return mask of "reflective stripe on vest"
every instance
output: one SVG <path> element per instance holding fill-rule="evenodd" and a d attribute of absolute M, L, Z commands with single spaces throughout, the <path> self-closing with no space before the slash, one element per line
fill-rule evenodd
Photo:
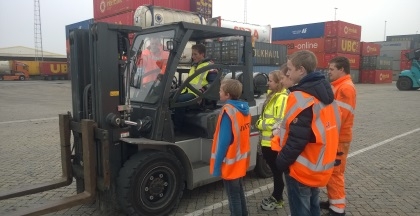
<path fill-rule="evenodd" d="M 199 90 L 204 86 L 208 84 L 208 82 L 206 79 L 208 72 L 209 71 L 206 71 L 195 77 L 190 81 L 190 83 L 195 89 Z M 192 76 L 197 70 L 202 68 L 211 64 L 210 62 L 203 62 L 198 65 L 190 69 L 188 76 Z M 186 91 L 195 95 L 196 95 L 193 91 L 188 88 L 186 88 L 182 91 L 184 92 Z"/>
<path fill-rule="evenodd" d="M 312 120 L 311 127 L 315 137 L 314 144 L 310 141 L 294 163 L 290 165 L 290 175 L 303 184 L 313 187 L 325 186 L 331 176 L 335 161 L 338 142 L 338 137 L 340 126 L 341 128 L 339 107 L 335 101 L 328 105 L 324 104 L 314 97 L 306 93 L 299 91 L 295 91 L 289 96 L 288 105 L 285 117 L 280 130 L 280 151 L 287 142 L 290 124 L 293 124 L 297 116 L 305 109 L 312 106 L 313 119 Z"/>
<path fill-rule="evenodd" d="M 231 159 L 225 157 L 223 161 L 225 163 L 229 165 L 235 163 L 240 160 L 245 159 L 248 157 L 248 153 L 241 154 L 240 149 L 240 139 L 237 139 L 236 148 L 236 154 L 235 158 L 231 158 Z M 231 119 L 234 127 L 233 129 L 235 134 L 240 134 L 240 127 L 237 120 L 235 119 Z M 231 107 L 226 107 L 225 112 L 230 116 L 236 116 L 237 112 L 239 112 L 238 110 L 234 109 Z M 215 159 L 217 154 L 213 153 L 211 154 L 211 158 Z M 219 115 L 221 119 L 221 117 L 223 114 L 223 112 L 222 111 Z M 217 149 L 216 147 L 216 151 L 217 153 Z"/>
<path fill-rule="evenodd" d="M 231 121 L 232 132 L 233 134 L 233 139 L 228 148 L 227 152 L 222 161 L 220 169 L 221 169 L 221 177 L 224 179 L 236 179 L 242 177 L 246 175 L 246 171 L 249 165 L 250 157 L 250 131 L 251 117 L 249 114 L 245 116 L 233 106 L 229 104 L 223 105 L 223 107 L 219 115 L 214 137 L 211 151 L 210 166 L 210 173 L 213 173 L 216 160 L 216 154 L 218 151 L 220 140 L 219 133 L 221 120 L 225 112 L 229 117 Z"/>

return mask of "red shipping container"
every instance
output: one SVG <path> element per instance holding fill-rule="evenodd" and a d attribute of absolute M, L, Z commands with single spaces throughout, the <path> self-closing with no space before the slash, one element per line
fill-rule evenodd
<path fill-rule="evenodd" d="M 361 55 L 364 56 L 379 56 L 380 54 L 380 50 L 381 46 L 382 45 L 369 42 L 361 42 L 360 45 Z"/>
<path fill-rule="evenodd" d="M 45 76 L 58 75 L 67 74 L 68 72 L 68 67 L 67 62 L 40 62 L 40 71 L 41 75 Z"/>
<path fill-rule="evenodd" d="M 360 83 L 373 83 L 373 71 L 369 70 L 361 70 L 359 75 L 360 81 Z"/>
<path fill-rule="evenodd" d="M 326 38 L 325 41 L 325 52 L 328 53 L 340 53 L 359 54 L 360 52 L 360 42 L 356 40 L 344 38 L 337 37 L 335 38 Z"/>
<path fill-rule="evenodd" d="M 209 19 L 207 18 L 212 18 L 212 0 L 190 0 L 190 11 L 200 13 L 204 18 Z"/>
<path fill-rule="evenodd" d="M 324 38 L 313 38 L 309 39 L 301 39 L 295 40 L 275 41 L 271 42 L 274 44 L 279 44 L 286 45 L 287 47 L 287 53 L 290 54 L 300 50 L 308 50 L 314 52 L 314 53 L 319 52 L 324 52 L 324 45 L 325 41 Z"/>
<path fill-rule="evenodd" d="M 153 0 L 93 0 L 94 19 L 97 20 L 97 19 L 101 19 L 105 17 L 112 16 L 116 14 L 119 14 L 128 11 L 135 11 L 139 6 L 147 4 L 153 4 Z"/>
<path fill-rule="evenodd" d="M 361 26 L 341 21 L 330 21 L 325 23 L 325 37 L 337 37 L 353 39 L 359 41 L 360 41 L 361 37 Z"/>
<path fill-rule="evenodd" d="M 360 55 L 353 54 L 335 53 L 331 54 L 327 53 L 326 55 L 325 53 L 324 60 L 325 67 L 326 69 L 329 65 L 328 64 L 330 60 L 337 56 L 342 56 L 348 58 L 350 63 L 350 69 L 359 69 L 360 67 Z"/>
<path fill-rule="evenodd" d="M 374 84 L 387 83 L 392 83 L 393 75 L 393 74 L 392 70 L 374 70 L 372 71 L 373 75 L 373 82 Z"/>
<path fill-rule="evenodd" d="M 401 50 L 400 60 L 403 61 L 404 60 L 408 61 L 408 59 L 405 55 L 405 54 L 410 52 L 412 50 Z"/>
<path fill-rule="evenodd" d="M 94 19 L 100 19 L 129 11 L 135 11 L 139 6 L 146 5 L 152 5 L 181 10 L 189 11 L 190 7 L 190 0 L 93 0 Z"/>
<path fill-rule="evenodd" d="M 95 19 L 95 22 L 102 22 L 115 24 L 124 25 L 134 25 L 134 11 L 131 11 L 124 13 L 100 19 Z"/>
<path fill-rule="evenodd" d="M 411 68 L 411 61 L 405 60 L 401 60 L 400 63 L 400 70 L 410 70 Z"/>
<path fill-rule="evenodd" d="M 153 5 L 155 6 L 159 6 L 174 9 L 179 10 L 190 11 L 190 0 L 153 0 Z"/>

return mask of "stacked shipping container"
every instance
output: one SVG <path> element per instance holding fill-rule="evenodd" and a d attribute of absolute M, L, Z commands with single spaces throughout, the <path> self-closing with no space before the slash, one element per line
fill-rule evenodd
<path fill-rule="evenodd" d="M 373 43 L 365 42 L 361 42 L 361 53 L 360 78 L 360 83 L 387 83 L 392 82 L 392 58 L 380 56 L 380 45 Z"/>
<path fill-rule="evenodd" d="M 352 76 L 354 82 L 358 82 L 360 61 L 360 50 L 361 26 L 341 21 L 330 21 L 326 22 L 284 27 L 272 28 L 272 43 L 277 44 L 282 44 L 288 46 L 288 55 L 298 50 L 310 50 L 316 54 L 318 62 L 318 68 L 322 70 L 328 67 L 329 60 L 336 56 L 345 56 L 350 60 L 352 72 Z"/>
<path fill-rule="evenodd" d="M 401 35 L 387 36 L 387 40 L 382 42 L 374 42 L 381 45 L 381 56 L 393 57 L 393 80 L 397 80 L 399 73 L 403 70 L 410 69 L 411 63 L 404 55 L 404 53 L 417 48 L 420 48 L 420 34 L 414 34 L 410 35 Z"/>

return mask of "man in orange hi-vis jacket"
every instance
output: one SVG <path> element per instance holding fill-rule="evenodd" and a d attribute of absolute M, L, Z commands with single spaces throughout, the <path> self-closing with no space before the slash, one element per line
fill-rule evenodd
<path fill-rule="evenodd" d="M 339 144 L 338 146 L 336 162 L 333 173 L 327 185 L 328 201 L 322 202 L 320 204 L 320 208 L 329 209 L 329 215 L 345 215 L 345 208 L 346 204 L 345 195 L 345 181 L 344 174 L 346 166 L 346 159 L 349 151 L 350 143 L 352 139 L 352 130 L 354 117 L 354 113 L 356 105 L 356 91 L 350 75 L 350 64 L 347 58 L 338 56 L 332 59 L 329 63 L 329 75 L 331 83 L 333 87 L 334 97 L 341 111 L 341 128 L 339 136 Z"/>

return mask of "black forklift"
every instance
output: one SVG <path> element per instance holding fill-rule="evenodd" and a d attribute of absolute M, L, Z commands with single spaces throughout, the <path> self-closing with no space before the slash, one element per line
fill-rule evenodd
<path fill-rule="evenodd" d="M 8 191 L 0 192 L 0 200 L 49 190 L 70 185 L 75 178 L 77 191 L 77 195 L 53 202 L 37 208 L 20 210 L 12 214 L 19 215 L 40 215 L 82 204 L 96 202 L 104 214 L 116 215 L 122 212 L 128 215 L 168 215 L 178 204 L 185 188 L 190 190 L 219 180 L 209 174 L 209 165 L 212 141 L 218 115 L 222 104 L 218 101 L 220 82 L 226 72 L 231 74 L 229 78 L 235 79 L 237 73 L 241 72 L 241 81 L 244 87 L 241 100 L 249 102 L 253 126 L 261 111 L 261 103 L 264 98 L 255 99 L 252 66 L 252 53 L 251 36 L 249 32 L 182 22 L 143 29 L 139 27 L 99 23 L 92 24 L 88 30 L 77 29 L 70 32 L 71 59 L 72 112 L 59 115 L 60 141 L 62 160 L 62 178 L 41 184 L 28 186 Z M 179 61 L 187 43 L 201 43 L 233 36 L 241 37 L 244 41 L 242 62 L 235 64 L 211 64 L 198 70 L 191 76 L 184 76 L 189 70 L 181 67 Z M 157 70 L 146 72 L 138 61 L 150 47 L 151 38 L 158 38 L 161 42 L 160 49 L 168 53 L 168 58 Z M 265 177 L 269 177 L 271 173 L 258 151 L 259 132 L 252 126 L 251 135 L 251 159 L 249 171 L 253 170 Z M 171 117 L 173 109 L 182 106 L 190 107 L 185 117 L 185 124 L 180 133 L 175 133 Z M 214 70 L 217 74 L 216 79 L 203 92 L 189 82 L 209 70 Z M 184 102 L 176 101 L 186 87 L 196 94 L 197 98 Z M 159 73 L 155 80 L 146 84 L 141 82 L 146 73 Z M 131 43 L 130 40 L 132 34 L 136 35 Z"/>

